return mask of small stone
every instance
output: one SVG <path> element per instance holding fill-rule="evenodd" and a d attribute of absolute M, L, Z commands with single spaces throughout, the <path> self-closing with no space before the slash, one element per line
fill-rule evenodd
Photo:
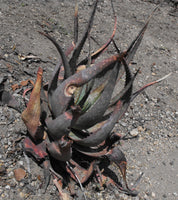
<path fill-rule="evenodd" d="M 20 184 L 20 187 L 24 187 L 25 183 L 24 182 L 20 182 L 19 186 Z"/>
<path fill-rule="evenodd" d="M 24 162 L 23 164 L 23 161 L 18 161 L 18 164 L 21 166 L 23 166 Z"/>
<path fill-rule="evenodd" d="M 175 193 L 174 191 L 173 196 L 177 197 L 178 195 L 176 191 Z"/>
<path fill-rule="evenodd" d="M 157 195 L 153 192 L 152 191 L 151 195 L 153 198 Z"/>
<path fill-rule="evenodd" d="M 17 181 L 21 181 L 26 175 L 26 171 L 25 170 L 21 168 L 18 168 L 14 170 L 14 174 L 15 178 Z"/>
<path fill-rule="evenodd" d="M 175 116 L 177 119 L 178 115 L 178 112 L 175 112 Z"/>
<path fill-rule="evenodd" d="M 9 190 L 11 188 L 9 187 L 11 186 L 7 185 L 4 187 Z"/>
<path fill-rule="evenodd" d="M 134 129 L 130 131 L 130 135 L 136 137 L 139 133 L 137 128 L 135 129 Z"/>
<path fill-rule="evenodd" d="M 154 145 L 158 145 L 159 143 L 158 139 L 157 141 L 154 141 L 153 143 Z"/>
<path fill-rule="evenodd" d="M 9 55 L 8 54 L 4 54 L 4 57 L 7 58 L 8 58 Z"/>
<path fill-rule="evenodd" d="M 14 172 L 12 171 L 11 170 L 8 174 L 9 179 L 10 178 L 14 177 Z"/>
<path fill-rule="evenodd" d="M 126 125 L 128 124 L 124 122 L 120 122 L 120 124 L 124 127 L 128 126 Z"/>
<path fill-rule="evenodd" d="M 144 141 L 143 140 L 143 137 L 140 136 L 138 140 L 140 142 Z"/>
<path fill-rule="evenodd" d="M 5 196 L 4 192 L 3 194 L 2 192 L 1 197 L 4 198 Z"/>
<path fill-rule="evenodd" d="M 32 181 L 31 184 L 31 186 L 35 187 L 37 184 L 37 182 L 36 181 Z"/>
<path fill-rule="evenodd" d="M 137 127 L 137 128 L 139 132 L 143 132 L 144 130 L 144 128 L 140 126 Z"/>
<path fill-rule="evenodd" d="M 25 196 L 26 195 L 22 192 L 20 192 L 19 195 L 23 200 Z"/>
<path fill-rule="evenodd" d="M 145 200 L 149 199 L 148 198 L 147 194 L 145 194 L 144 197 Z"/>

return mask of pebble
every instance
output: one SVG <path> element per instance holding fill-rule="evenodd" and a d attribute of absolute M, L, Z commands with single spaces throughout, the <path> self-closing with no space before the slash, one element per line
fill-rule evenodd
<path fill-rule="evenodd" d="M 175 193 L 174 191 L 173 196 L 177 197 L 178 195 L 176 191 Z"/>
<path fill-rule="evenodd" d="M 9 55 L 8 54 L 4 54 L 4 57 L 7 58 L 8 58 Z"/>
<path fill-rule="evenodd" d="M 8 185 L 6 185 L 5 188 L 9 190 L 11 187 Z"/>
<path fill-rule="evenodd" d="M 19 194 L 20 198 L 24 199 L 25 195 L 23 192 L 20 192 Z"/>
<path fill-rule="evenodd" d="M 175 116 L 177 119 L 178 115 L 178 112 L 175 112 Z"/>
<path fill-rule="evenodd" d="M 24 164 L 24 162 L 22 161 L 18 161 L 18 164 L 21 166 L 25 165 Z"/>
<path fill-rule="evenodd" d="M 120 122 L 120 123 L 123 127 L 127 127 L 128 124 L 124 122 Z"/>
<path fill-rule="evenodd" d="M 137 128 L 134 129 L 130 131 L 130 135 L 135 137 L 136 136 L 140 133 L 139 132 Z"/>
<path fill-rule="evenodd" d="M 138 141 L 141 142 L 143 141 L 143 137 L 139 136 L 139 137 Z"/>
<path fill-rule="evenodd" d="M 154 192 L 153 193 L 152 191 L 151 195 L 154 199 L 156 195 Z"/>
<path fill-rule="evenodd" d="M 9 179 L 10 178 L 14 176 L 14 172 L 12 171 L 11 170 L 8 174 Z"/>
<path fill-rule="evenodd" d="M 26 171 L 25 170 L 21 168 L 18 168 L 14 170 L 14 175 L 16 180 L 19 181 L 21 181 L 24 177 L 25 179 L 26 173 Z"/>

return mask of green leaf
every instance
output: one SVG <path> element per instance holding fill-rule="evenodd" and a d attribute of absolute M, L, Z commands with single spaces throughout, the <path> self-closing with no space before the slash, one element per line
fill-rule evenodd
<path fill-rule="evenodd" d="M 96 89 L 92 91 L 86 100 L 82 108 L 82 112 L 85 113 L 90 107 L 94 105 L 96 101 L 97 101 L 104 90 L 105 87 L 108 81 L 107 79 L 103 84 L 99 85 Z"/>
<path fill-rule="evenodd" d="M 79 105 L 85 96 L 87 99 L 86 95 L 88 95 L 88 93 L 91 89 L 94 83 L 94 79 L 90 81 L 86 84 L 81 87 L 78 87 L 75 92 L 74 95 L 74 101 L 75 105 Z"/>

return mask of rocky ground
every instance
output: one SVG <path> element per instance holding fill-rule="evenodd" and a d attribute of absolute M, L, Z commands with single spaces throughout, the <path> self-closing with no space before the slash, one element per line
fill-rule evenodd
<path fill-rule="evenodd" d="M 124 194 L 119 193 L 116 188 L 108 188 L 101 190 L 97 190 L 97 186 L 91 182 L 86 188 L 86 193 L 87 199 L 105 199 L 112 200 L 117 199 L 148 200 L 155 199 L 159 200 L 166 199 L 171 200 L 178 199 L 178 173 L 177 169 L 178 163 L 178 141 L 177 136 L 178 122 L 178 89 L 177 85 L 178 81 L 177 54 L 177 18 L 178 14 L 177 7 L 177 1 L 145 0 L 113 0 L 116 13 L 118 17 L 118 30 L 115 37 L 116 42 L 121 49 L 125 50 L 136 35 L 143 25 L 146 19 L 158 3 L 160 6 L 152 18 L 144 39 L 134 59 L 134 63 L 132 66 L 133 72 L 141 66 L 141 72 L 137 78 L 134 86 L 135 90 L 144 84 L 160 78 L 172 72 L 171 76 L 162 82 L 148 89 L 138 97 L 134 101 L 122 120 L 116 126 L 114 131 L 136 137 L 121 142 L 121 148 L 126 155 L 128 162 L 128 176 L 130 186 L 143 171 L 144 174 L 137 189 L 141 193 L 136 197 L 130 197 Z M 35 80 L 37 69 L 40 66 L 45 70 L 44 81 L 48 79 L 58 59 L 58 54 L 52 44 L 38 33 L 38 31 L 46 30 L 57 39 L 64 49 L 71 43 L 73 36 L 73 17 L 75 2 L 74 0 L 33 0 L 29 1 L 21 0 L 0 0 L 0 78 L 6 75 L 8 79 L 6 83 L 6 89 L 10 91 L 18 100 L 21 104 L 21 108 L 25 107 L 22 97 L 23 90 L 27 87 L 20 87 L 13 92 L 11 86 L 25 80 Z M 43 173 L 41 168 L 25 155 L 22 149 L 21 140 L 26 133 L 26 129 L 21 119 L 20 113 L 12 109 L 2 105 L 0 108 L 0 199 L 39 199 L 54 200 L 59 198 L 57 190 L 51 181 L 46 193 L 42 194 L 40 187 L 43 181 Z M 101 0 L 97 9 L 95 20 L 91 34 L 99 44 L 103 44 L 111 34 L 114 22 L 110 5 L 110 1 L 105 0 Z M 78 0 L 79 8 L 80 36 L 87 23 L 87 20 L 91 10 L 93 1 L 85 0 Z M 92 41 L 92 50 L 97 49 L 98 45 Z M 112 48 L 108 50 L 108 56 L 114 51 Z M 120 176 L 115 167 L 110 166 Z M 18 174 L 23 174 L 24 178 L 19 177 Z M 83 53 L 88 50 L 87 45 Z M 82 199 L 80 196 L 75 199 Z M 23 170 L 18 172 L 19 168 Z"/>

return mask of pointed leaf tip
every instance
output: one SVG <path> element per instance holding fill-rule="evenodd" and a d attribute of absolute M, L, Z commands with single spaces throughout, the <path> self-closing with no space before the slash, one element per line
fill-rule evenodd
<path fill-rule="evenodd" d="M 30 99 L 28 103 L 27 108 L 23 111 L 22 115 L 22 119 L 24 122 L 31 136 L 35 139 L 42 137 L 42 134 L 38 134 L 38 137 L 37 134 L 38 129 L 39 131 L 40 123 L 40 117 L 41 113 L 40 102 L 40 96 L 42 80 L 42 76 L 43 72 L 42 68 L 39 67 L 37 74 L 37 77 L 36 82 L 34 86 L 33 90 L 30 96 Z"/>

